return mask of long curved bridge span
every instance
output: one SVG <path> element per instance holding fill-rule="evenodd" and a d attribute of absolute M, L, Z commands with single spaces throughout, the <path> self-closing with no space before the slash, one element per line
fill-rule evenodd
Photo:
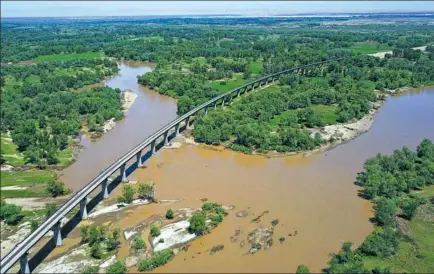
<path fill-rule="evenodd" d="M 5 273 L 19 261 L 21 273 L 31 273 L 44 258 L 57 246 L 62 245 L 64 237 L 83 219 L 87 219 L 87 212 L 93 209 L 102 199 L 106 199 L 111 191 L 121 182 L 127 181 L 127 176 L 136 168 L 142 166 L 143 159 L 147 159 L 156 153 L 157 150 L 163 146 L 168 144 L 172 137 L 179 135 L 181 130 L 188 129 L 196 116 L 202 111 L 206 116 L 209 108 L 216 108 L 219 104 L 223 105 L 235 98 L 265 84 L 276 81 L 281 75 L 306 69 L 311 67 L 320 66 L 330 62 L 342 60 L 340 57 L 328 60 L 290 68 L 282 71 L 265 76 L 224 93 L 204 103 L 169 123 L 137 145 L 113 163 L 75 194 L 52 215 L 24 240 L 3 257 L 0 263 L 0 273 Z M 50 231 L 53 231 L 53 238 L 28 261 L 28 254 L 30 249 L 42 238 Z M 80 206 L 80 211 L 67 223 L 62 226 L 61 221 L 76 206 Z M 101 187 L 99 194 L 88 201 L 88 197 L 99 187 Z M 135 160 L 127 169 L 127 164 L 133 160 Z M 113 180 L 113 175 L 119 173 Z"/>

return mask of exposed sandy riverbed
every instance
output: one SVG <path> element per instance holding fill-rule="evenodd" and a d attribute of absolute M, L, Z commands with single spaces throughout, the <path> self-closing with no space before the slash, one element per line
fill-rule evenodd
<path fill-rule="evenodd" d="M 372 54 L 367 54 L 375 57 L 384 58 L 385 58 L 386 53 L 387 54 L 391 54 L 394 52 L 390 51 L 387 51 L 383 52 L 379 52 Z M 425 51 L 427 46 L 420 46 L 422 47 L 417 47 L 411 48 L 414 50 L 418 50 Z"/>

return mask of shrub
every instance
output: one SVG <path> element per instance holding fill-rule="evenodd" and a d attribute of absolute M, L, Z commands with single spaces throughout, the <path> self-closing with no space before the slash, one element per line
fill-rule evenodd
<path fill-rule="evenodd" d="M 46 218 L 48 218 L 53 215 L 56 211 L 58 207 L 55 203 L 46 203 L 45 206 L 45 214 Z"/>
<path fill-rule="evenodd" d="M 90 226 L 86 225 L 82 227 L 81 228 L 80 234 L 82 238 L 81 242 L 85 243 L 89 241 L 89 227 Z"/>
<path fill-rule="evenodd" d="M 191 233 L 195 233 L 197 235 L 202 235 L 207 229 L 206 219 L 204 213 L 202 212 L 201 212 L 194 214 L 190 219 L 190 225 L 189 230 Z"/>
<path fill-rule="evenodd" d="M 300 265 L 298 265 L 296 272 L 298 274 L 307 274 L 311 273 L 307 266 L 306 266 L 302 264 Z"/>
<path fill-rule="evenodd" d="M 218 207 L 218 204 L 214 202 L 205 202 L 202 206 L 202 210 L 207 211 L 213 210 L 214 208 Z"/>
<path fill-rule="evenodd" d="M 161 234 L 160 229 L 159 227 L 155 225 L 151 225 L 150 231 L 150 235 L 153 237 L 157 237 Z"/>
<path fill-rule="evenodd" d="M 137 250 L 141 249 L 145 249 L 146 247 L 146 245 L 144 239 L 140 236 L 136 236 L 133 241 L 132 247 Z"/>
<path fill-rule="evenodd" d="M 67 194 L 69 190 L 66 188 L 63 182 L 58 182 L 54 180 L 50 180 L 47 184 L 46 189 L 49 194 L 53 197 L 57 197 L 58 196 Z"/>
<path fill-rule="evenodd" d="M 127 270 L 125 263 L 121 261 L 116 261 L 107 268 L 107 273 L 116 274 L 122 274 L 126 272 Z"/>
<path fill-rule="evenodd" d="M 91 247 L 90 254 L 92 258 L 101 259 L 103 255 L 103 251 L 100 242 L 95 242 Z"/>
<path fill-rule="evenodd" d="M 223 216 L 219 214 L 213 214 L 210 216 L 211 222 L 211 223 L 213 226 L 217 226 L 221 221 L 222 223 L 223 217 Z"/>
<path fill-rule="evenodd" d="M 86 266 L 88 267 L 84 267 L 81 271 L 82 274 L 89 274 L 98 273 L 99 271 L 99 266 Z"/>
<path fill-rule="evenodd" d="M 146 259 L 140 260 L 139 265 L 139 271 L 149 271 L 159 266 L 166 264 L 173 256 L 173 252 L 170 248 L 165 250 L 159 251 L 154 253 L 154 254 L 150 259 Z"/>
<path fill-rule="evenodd" d="M 404 217 L 409 220 L 411 220 L 420 204 L 421 204 L 421 200 L 416 198 L 409 198 L 403 202 L 401 206 L 403 213 Z"/>
<path fill-rule="evenodd" d="M 4 204 L 0 209 L 0 216 L 4 221 L 6 224 L 11 225 L 16 225 L 23 217 L 21 210 L 21 207 L 14 204 Z"/>
<path fill-rule="evenodd" d="M 109 230 L 108 238 L 107 236 L 106 241 L 106 247 L 107 251 L 111 251 L 116 249 L 119 247 L 120 243 L 120 229 L 118 228 L 113 228 Z"/>
<path fill-rule="evenodd" d="M 31 232 L 33 232 L 38 228 L 39 224 L 37 220 L 33 219 L 31 221 Z"/>
<path fill-rule="evenodd" d="M 173 210 L 169 208 L 166 212 L 166 218 L 169 219 L 173 219 L 174 217 L 174 212 Z"/>

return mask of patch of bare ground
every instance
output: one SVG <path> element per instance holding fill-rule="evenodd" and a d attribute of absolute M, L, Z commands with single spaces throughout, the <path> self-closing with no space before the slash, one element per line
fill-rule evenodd
<path fill-rule="evenodd" d="M 405 219 L 400 217 L 398 217 L 394 218 L 396 219 L 397 225 L 401 232 L 406 235 L 411 236 L 411 227 L 408 220 Z"/>
<path fill-rule="evenodd" d="M 434 222 L 434 204 L 426 204 L 422 205 L 417 209 L 416 216 L 419 219 L 426 221 Z"/>

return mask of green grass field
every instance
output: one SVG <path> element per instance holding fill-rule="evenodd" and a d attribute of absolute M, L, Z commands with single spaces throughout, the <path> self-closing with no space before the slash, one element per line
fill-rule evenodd
<path fill-rule="evenodd" d="M 81 53 L 63 54 L 47 55 L 39 56 L 32 61 L 36 61 L 43 62 L 50 61 L 61 61 L 79 59 L 88 59 L 99 58 L 103 56 L 103 53 L 99 52 L 89 52 L 85 53 Z"/>
<path fill-rule="evenodd" d="M 310 106 L 314 112 L 315 113 L 320 115 L 323 121 L 326 125 L 336 124 L 337 115 L 336 113 L 337 107 L 335 106 L 317 105 Z M 276 128 L 281 121 L 283 119 L 292 116 L 297 116 L 299 110 L 288 110 L 276 116 L 275 116 L 269 123 L 272 128 Z"/>
<path fill-rule="evenodd" d="M 410 222 L 412 242 L 402 240 L 400 241 L 398 253 L 394 256 L 390 258 L 364 257 L 365 266 L 371 269 L 376 266 L 392 268 L 393 273 L 429 273 L 433 271 L 434 267 L 434 222 L 432 221 L 424 220 L 420 214 L 416 214 Z M 429 186 L 417 194 L 425 198 L 434 199 L 434 186 Z M 431 204 L 429 214 L 434 216 L 434 205 Z"/>
<path fill-rule="evenodd" d="M 42 170 L 28 170 L 26 171 L 11 172 L 5 171 L 0 171 L 0 177 L 1 181 L 0 183 L 0 187 L 8 187 L 12 186 L 23 187 L 28 187 L 25 189 L 14 189 L 0 190 L 1 197 L 4 198 L 31 197 L 36 197 L 49 196 L 45 189 L 45 184 L 49 181 L 56 178 L 56 174 L 52 171 Z"/>
<path fill-rule="evenodd" d="M 1 134 L 1 144 L 0 149 L 4 159 L 5 159 L 8 164 L 15 166 L 22 166 L 25 164 L 24 157 L 22 154 L 17 152 L 17 146 L 13 143 L 11 137 L 5 134 Z"/>
<path fill-rule="evenodd" d="M 4 171 L 0 172 L 0 180 L 1 178 L 0 187 L 11 186 L 29 186 L 41 184 L 44 184 L 50 180 L 56 178 L 56 174 L 52 171 L 44 170 L 38 170 L 34 169 L 36 170 L 31 170 L 14 172 L 10 172 Z"/>
<path fill-rule="evenodd" d="M 261 61 L 258 61 L 250 63 L 250 69 L 253 74 L 260 74 L 262 72 L 263 68 L 263 62 Z"/>
<path fill-rule="evenodd" d="M 356 43 L 354 44 L 348 48 L 344 48 L 352 50 L 355 53 L 366 54 L 370 54 L 379 52 L 392 50 L 392 47 L 389 46 L 385 44 L 371 43 Z"/>
<path fill-rule="evenodd" d="M 233 78 L 229 80 L 225 80 L 226 82 L 226 84 L 224 85 L 220 85 L 221 81 L 214 81 L 210 83 L 210 87 L 211 86 L 217 89 L 221 92 L 225 92 L 235 88 L 244 84 L 252 80 L 247 79 L 243 79 L 242 76 L 242 75 L 234 75 L 234 78 Z"/>

